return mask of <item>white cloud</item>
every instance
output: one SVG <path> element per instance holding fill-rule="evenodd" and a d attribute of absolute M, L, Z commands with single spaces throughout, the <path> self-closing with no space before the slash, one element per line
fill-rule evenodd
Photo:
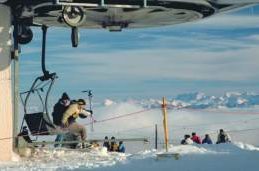
<path fill-rule="evenodd" d="M 82 53 L 74 54 L 66 54 L 67 63 L 71 63 L 68 61 L 76 57 L 76 61 L 74 64 L 80 64 L 80 66 L 74 68 L 73 72 L 81 73 L 82 74 L 91 72 L 98 79 L 112 79 L 113 77 L 121 78 L 134 79 L 157 78 L 166 78 L 198 80 L 211 80 L 242 81 L 254 79 L 258 77 L 257 70 L 259 63 L 259 58 L 256 57 L 259 52 L 258 47 L 253 47 L 251 48 L 241 49 L 218 52 L 210 52 L 192 49 L 191 50 L 161 49 L 154 49 L 146 50 L 148 49 L 100 53 L 88 54 Z M 101 61 L 103 65 L 91 67 L 87 65 L 89 61 L 96 63 Z M 87 67 L 83 67 L 85 63 Z"/>
<path fill-rule="evenodd" d="M 246 39 L 252 41 L 257 41 L 255 42 L 259 41 L 259 34 L 254 34 L 249 36 L 248 36 L 243 39 Z"/>
<path fill-rule="evenodd" d="M 185 25 L 189 27 L 191 25 L 195 27 L 213 28 L 217 29 L 238 28 L 257 28 L 259 27 L 259 23 L 258 22 L 259 16 L 255 15 L 234 15 L 218 14 L 220 15 L 210 17 L 206 19 L 202 20 L 199 21 L 193 24 L 189 24 Z"/>
<path fill-rule="evenodd" d="M 75 49 L 71 48 L 69 35 L 71 31 L 63 29 L 55 29 L 49 32 L 48 40 L 46 65 L 49 70 L 57 72 L 63 82 L 67 86 L 78 87 L 88 85 L 92 82 L 104 83 L 116 81 L 118 88 L 126 88 L 121 86 L 124 82 L 135 84 L 136 88 L 146 86 L 142 83 L 148 80 L 157 81 L 157 87 L 159 87 L 163 80 L 206 81 L 220 81 L 223 86 L 224 82 L 235 81 L 239 83 L 245 83 L 256 82 L 259 78 L 257 72 L 259 63 L 257 55 L 259 51 L 258 35 L 254 32 L 250 32 L 250 29 L 259 29 L 259 16 L 218 15 L 198 22 L 166 27 L 152 29 L 128 30 L 121 33 L 110 33 L 98 30 L 97 31 L 89 30 L 84 31 L 79 48 Z M 23 67 L 22 75 L 34 74 L 40 70 L 40 47 L 39 38 L 37 48 L 27 47 L 23 49 L 25 60 Z M 206 89 L 209 85 L 200 85 L 198 89 Z M 60 36 L 56 32 L 61 32 Z M 66 80 L 76 80 L 71 82 Z M 28 62 L 33 58 L 35 60 Z M 237 83 L 236 87 L 240 87 Z"/>

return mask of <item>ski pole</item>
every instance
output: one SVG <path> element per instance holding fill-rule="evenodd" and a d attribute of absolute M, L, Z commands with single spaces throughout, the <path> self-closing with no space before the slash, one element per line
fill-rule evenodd
<path fill-rule="evenodd" d="M 90 107 L 90 111 L 92 111 L 92 99 L 93 95 L 91 90 L 89 90 L 88 93 L 89 103 Z M 94 122 L 93 113 L 91 113 L 91 130 L 93 133 L 94 129 Z"/>
<path fill-rule="evenodd" d="M 89 108 L 89 109 L 91 112 L 90 120 L 91 124 L 91 130 L 93 133 L 94 129 L 94 127 L 93 123 L 94 125 L 94 120 L 92 110 L 92 99 L 93 95 L 91 90 L 87 90 L 85 91 L 81 91 L 84 93 L 88 93 Z"/>

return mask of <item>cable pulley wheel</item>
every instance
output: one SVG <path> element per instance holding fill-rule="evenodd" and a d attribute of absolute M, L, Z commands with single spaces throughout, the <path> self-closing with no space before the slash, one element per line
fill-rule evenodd
<path fill-rule="evenodd" d="M 33 37 L 33 32 L 32 32 L 31 28 L 23 26 L 22 25 L 21 31 L 18 35 L 18 42 L 21 44 L 26 44 L 30 42 L 31 42 L 31 41 Z"/>
<path fill-rule="evenodd" d="M 82 25 L 85 20 L 85 18 L 86 16 L 84 11 L 82 7 L 74 6 L 68 6 L 64 7 L 64 9 L 62 13 L 62 18 L 63 16 L 64 21 L 68 26 L 73 27 L 77 27 L 81 25 Z"/>

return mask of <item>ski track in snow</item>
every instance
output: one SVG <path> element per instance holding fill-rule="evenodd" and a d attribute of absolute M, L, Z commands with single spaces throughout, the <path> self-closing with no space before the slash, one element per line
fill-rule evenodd
<path fill-rule="evenodd" d="M 252 145 L 246 144 L 240 142 L 236 142 L 232 144 L 206 145 L 185 145 L 171 146 L 168 153 L 179 153 L 179 159 L 177 160 L 173 157 L 158 159 L 156 155 L 165 152 L 162 150 L 146 150 L 135 154 L 107 153 L 106 149 L 104 148 L 95 149 L 90 152 L 84 152 L 60 149 L 46 149 L 44 148 L 36 150 L 33 158 L 23 158 L 16 162 L 0 163 L 0 170 L 10 171 L 11 170 L 27 171 L 46 170 L 52 171 L 57 170 L 78 170 L 115 171 L 119 170 L 138 171 L 178 170 L 185 171 L 198 170 L 203 171 L 216 171 L 220 170 L 229 171 L 258 171 L 259 148 Z"/>

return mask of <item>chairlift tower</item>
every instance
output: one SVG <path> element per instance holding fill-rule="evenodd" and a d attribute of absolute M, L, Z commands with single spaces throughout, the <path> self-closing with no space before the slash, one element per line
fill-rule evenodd
<path fill-rule="evenodd" d="M 14 141 L 13 137 L 14 125 L 13 120 L 14 122 L 12 95 L 12 90 L 11 67 L 11 55 L 12 41 L 11 37 L 12 31 L 11 11 L 10 7 L 0 4 L 0 61 L 0 119 L 0 161 L 11 161 L 14 149 L 13 146 Z"/>

